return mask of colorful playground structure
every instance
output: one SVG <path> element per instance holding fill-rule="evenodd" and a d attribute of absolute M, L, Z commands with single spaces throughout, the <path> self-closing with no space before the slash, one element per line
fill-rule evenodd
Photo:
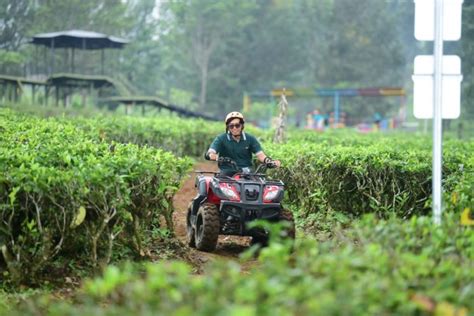
<path fill-rule="evenodd" d="M 283 94 L 288 97 L 304 98 L 321 97 L 326 98 L 328 97 L 333 99 L 333 111 L 326 113 L 321 113 L 319 109 L 314 110 L 306 113 L 306 128 L 318 130 L 323 130 L 326 128 L 338 128 L 346 126 L 346 113 L 341 110 L 343 97 L 399 97 L 399 109 L 397 117 L 393 118 L 383 118 L 379 113 L 375 113 L 372 127 L 365 124 L 361 124 L 357 127 L 362 131 L 366 131 L 369 129 L 382 129 L 395 128 L 405 121 L 406 117 L 406 100 L 405 102 L 406 93 L 403 88 L 395 87 L 381 87 L 379 88 L 343 89 L 334 88 L 314 89 L 305 88 L 285 89 L 275 89 L 268 91 L 256 91 L 244 94 L 243 106 L 244 110 L 249 109 L 253 98 L 272 98 L 279 97 Z"/>

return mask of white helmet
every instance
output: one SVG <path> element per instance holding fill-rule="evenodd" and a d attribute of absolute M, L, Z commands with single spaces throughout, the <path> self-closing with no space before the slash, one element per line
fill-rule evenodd
<path fill-rule="evenodd" d="M 227 125 L 229 121 L 236 118 L 240 119 L 243 124 L 245 122 L 244 117 L 240 112 L 231 112 L 226 116 L 225 120 L 225 124 Z"/>

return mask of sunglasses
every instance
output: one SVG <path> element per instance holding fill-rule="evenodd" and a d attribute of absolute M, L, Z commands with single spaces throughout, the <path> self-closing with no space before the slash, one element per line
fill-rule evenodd
<path fill-rule="evenodd" d="M 239 123 L 235 124 L 229 124 L 228 127 L 230 129 L 236 128 L 237 129 L 241 127 L 243 125 Z"/>

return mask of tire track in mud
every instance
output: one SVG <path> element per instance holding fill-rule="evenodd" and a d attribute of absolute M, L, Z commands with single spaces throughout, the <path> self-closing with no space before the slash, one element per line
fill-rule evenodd
<path fill-rule="evenodd" d="M 176 236 L 182 243 L 186 245 L 186 222 L 187 208 L 190 202 L 197 194 L 197 190 L 194 186 L 196 174 L 194 171 L 198 170 L 203 171 L 216 171 L 218 170 L 215 162 L 199 161 L 194 165 L 193 169 L 184 181 L 182 186 L 173 198 L 174 214 L 173 212 L 174 231 Z M 250 237 L 231 236 L 223 236 L 219 236 L 218 244 L 215 251 L 211 253 L 201 251 L 188 247 L 190 257 L 194 266 L 196 266 L 198 273 L 202 273 L 206 263 L 216 260 L 239 260 L 239 255 L 249 247 L 250 241 Z M 243 263 L 242 270 L 247 270 L 254 265 L 254 261 Z"/>

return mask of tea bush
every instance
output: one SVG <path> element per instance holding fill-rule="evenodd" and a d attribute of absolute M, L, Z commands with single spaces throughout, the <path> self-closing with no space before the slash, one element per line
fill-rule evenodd
<path fill-rule="evenodd" d="M 431 155 L 430 146 L 425 140 L 401 139 L 397 136 L 380 140 L 373 135 L 372 139 L 354 135 L 347 139 L 345 134 L 340 140 L 325 141 L 315 144 L 309 144 L 303 141 L 291 141 L 284 145 L 267 145 L 268 151 L 273 157 L 281 159 L 284 167 L 275 171 L 274 175 L 285 182 L 289 201 L 296 203 L 303 212 L 303 216 L 323 211 L 336 211 L 354 215 L 366 213 L 376 213 L 381 216 L 386 216 L 390 213 L 395 213 L 402 217 L 406 217 L 416 214 L 421 215 L 429 212 L 431 191 Z M 474 151 L 474 142 L 447 141 L 445 145 L 443 168 L 444 189 L 448 195 L 457 188 L 472 198 L 473 192 L 459 187 L 468 174 L 472 174 L 474 167 L 471 156 Z"/>
<path fill-rule="evenodd" d="M 172 216 L 172 199 L 183 177 L 189 170 L 191 163 L 190 159 L 178 158 L 168 152 L 150 147 L 101 141 L 66 120 L 40 119 L 19 115 L 9 111 L 0 111 L 0 246 L 2 254 L 0 265 L 8 270 L 0 276 L 3 281 L 10 280 L 19 283 L 32 283 L 54 263 L 53 258 L 60 257 L 67 259 L 82 258 L 93 265 L 108 263 L 114 249 L 128 248 L 138 255 L 144 253 L 145 240 L 149 239 L 154 228 L 159 228 L 160 217 L 169 231 L 173 231 Z"/>
<path fill-rule="evenodd" d="M 292 252 L 289 245 L 275 242 L 260 252 L 258 264 L 252 270 L 243 272 L 241 265 L 235 262 L 214 262 L 209 266 L 205 275 L 193 275 L 190 266 L 179 262 L 164 262 L 156 264 L 147 264 L 145 271 L 137 271 L 129 265 L 121 268 L 110 266 L 102 277 L 85 282 L 78 296 L 71 302 L 58 301 L 48 297 L 32 298 L 9 312 L 13 315 L 41 314 L 46 315 L 114 315 L 118 314 L 163 315 L 393 315 L 447 314 L 465 315 L 474 308 L 473 268 L 474 256 L 474 236 L 472 230 L 459 226 L 453 214 L 444 217 L 442 227 L 433 226 L 430 218 L 413 216 L 409 221 L 393 218 L 378 221 L 374 216 L 367 216 L 355 223 L 352 227 L 329 242 L 319 243 L 309 238 L 301 239 Z"/>
<path fill-rule="evenodd" d="M 141 117 L 107 113 L 107 111 L 100 112 L 97 108 L 78 111 L 68 108 L 33 106 L 25 104 L 18 105 L 8 104 L 8 107 L 13 107 L 16 113 L 22 112 L 40 117 L 51 117 L 74 124 L 93 137 L 101 139 L 109 142 L 114 141 L 122 143 L 133 143 L 141 146 L 146 145 L 164 149 L 172 152 L 178 156 L 202 157 L 204 153 L 217 135 L 225 131 L 223 120 L 219 122 L 213 122 L 200 119 L 187 119 L 165 112 L 153 117 Z M 268 138 L 266 133 L 248 124 L 245 129 L 259 138 Z"/>
<path fill-rule="evenodd" d="M 93 136 L 100 138 L 106 141 L 114 141 L 122 143 L 133 143 L 142 146 L 146 145 L 161 148 L 165 150 L 173 152 L 176 156 L 185 156 L 202 157 L 205 152 L 213 140 L 218 134 L 223 132 L 223 124 L 214 123 L 196 119 L 194 120 L 167 117 L 143 118 L 121 116 L 119 117 L 104 117 L 96 119 L 75 119 L 73 123 Z"/>

